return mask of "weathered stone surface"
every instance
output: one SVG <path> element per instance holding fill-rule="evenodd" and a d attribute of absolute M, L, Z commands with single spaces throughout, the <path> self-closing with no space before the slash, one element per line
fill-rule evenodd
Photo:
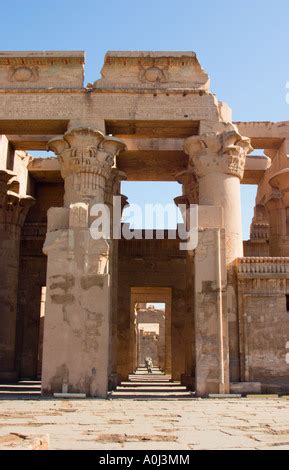
<path fill-rule="evenodd" d="M 209 87 L 209 77 L 202 68 L 194 52 L 139 52 L 113 51 L 106 54 L 103 68 L 101 73 L 103 77 L 94 83 L 94 87 L 107 90 L 128 89 L 140 89 L 145 90 L 158 89 L 176 89 L 201 90 L 208 91 Z"/>
<path fill-rule="evenodd" d="M 0 435 L 0 450 L 49 450 L 49 435 L 39 435 L 41 436 L 33 435 L 26 435 L 18 433 L 14 433 L 10 433 L 5 435 Z"/>
<path fill-rule="evenodd" d="M 0 51 L 0 89 L 19 89 L 68 88 L 81 88 L 83 85 L 83 75 L 84 53 L 80 52 L 57 52 L 53 51 L 41 52 L 6 52 Z"/>
<path fill-rule="evenodd" d="M 157 400 L 96 400 L 42 400 L 37 402 L 37 411 L 35 411 L 35 401 L 23 400 L 1 402 L 2 414 L 0 415 L 1 435 L 10 434 L 13 421 L 17 421 L 19 433 L 27 435 L 42 433 L 49 433 L 49 450 L 99 450 L 108 454 L 112 450 L 123 452 L 131 450 L 163 450 L 167 451 L 206 450 L 241 450 L 246 449 L 257 450 L 288 450 L 288 401 L 276 396 L 269 399 L 254 396 L 250 399 L 242 398 L 215 399 Z"/>
<path fill-rule="evenodd" d="M 233 393 L 238 393 L 243 395 L 252 394 L 261 394 L 262 391 L 260 382 L 241 382 L 237 383 L 230 383 L 230 392 Z"/>

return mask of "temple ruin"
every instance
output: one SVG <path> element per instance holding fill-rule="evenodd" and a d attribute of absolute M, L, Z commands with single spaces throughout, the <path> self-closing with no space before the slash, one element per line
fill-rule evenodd
<path fill-rule="evenodd" d="M 289 122 L 233 122 L 230 108 L 211 93 L 209 78 L 193 52 L 108 52 L 105 57 L 101 77 L 92 84 L 84 85 L 84 52 L 38 52 L 0 52 L 0 380 L 13 382 L 23 378 L 41 378 L 43 396 L 65 391 L 85 394 L 92 397 L 104 397 L 138 367 L 136 304 L 165 303 L 165 309 L 159 320 L 151 320 L 162 328 L 162 343 L 159 364 L 162 370 L 202 397 L 211 394 L 248 393 L 289 393 Z M 198 204 L 198 245 L 192 252 L 180 250 L 179 241 L 166 235 L 165 239 L 95 240 L 90 237 L 91 208 L 94 203 L 105 203 L 112 210 L 113 195 L 120 195 L 123 207 L 127 202 L 125 195 L 120 194 L 123 180 L 177 182 L 182 186 L 182 195 L 176 199 L 175 204 Z M 242 241 L 241 184 L 259 185 L 249 241 Z M 49 150 L 55 153 L 47 158 L 32 156 L 28 152 Z"/>

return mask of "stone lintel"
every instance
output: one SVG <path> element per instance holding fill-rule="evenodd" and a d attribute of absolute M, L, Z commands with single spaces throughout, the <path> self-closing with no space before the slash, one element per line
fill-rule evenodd
<path fill-rule="evenodd" d="M 166 146 L 161 143 L 166 139 L 143 139 L 139 145 L 135 146 L 136 150 L 132 150 L 132 139 L 121 138 L 127 144 L 128 150 L 122 153 L 117 159 L 117 164 L 120 170 L 125 172 L 128 180 L 134 181 L 139 181 L 148 179 L 156 181 L 176 181 L 175 173 L 179 170 L 183 172 L 187 165 L 188 158 L 182 151 L 178 149 L 179 145 L 170 152 Z M 35 180 L 40 181 L 61 182 L 60 166 L 57 158 L 53 157 L 44 158 L 40 157 L 35 157 L 28 163 L 28 170 Z M 257 184 L 264 174 L 268 165 L 268 157 L 263 157 L 247 156 L 245 166 L 245 175 L 242 184 Z M 43 145 L 46 147 L 49 135 Z M 153 158 L 157 154 L 158 160 Z M 160 144 L 156 145 L 158 140 Z M 140 141 L 141 139 L 135 139 Z"/>
<path fill-rule="evenodd" d="M 239 131 L 242 135 L 245 135 L 251 139 L 251 144 L 253 148 L 260 149 L 279 149 L 285 139 L 289 139 L 289 121 L 277 122 L 263 121 L 259 122 L 258 121 L 254 122 L 235 122 L 234 124 L 238 127 Z"/>

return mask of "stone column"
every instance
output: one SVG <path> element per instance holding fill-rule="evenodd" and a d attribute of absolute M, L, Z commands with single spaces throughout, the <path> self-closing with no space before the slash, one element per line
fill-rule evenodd
<path fill-rule="evenodd" d="M 111 248 L 111 240 L 92 238 L 90 228 L 91 223 L 90 210 L 95 203 L 105 203 L 106 195 L 106 186 L 110 177 L 114 158 L 125 146 L 120 140 L 105 136 L 98 131 L 87 128 L 77 128 L 69 131 L 60 139 L 54 139 L 49 142 L 49 147 L 58 155 L 61 171 L 65 186 L 64 208 L 51 208 L 48 212 L 48 231 L 43 251 L 48 255 L 46 307 L 44 331 L 42 393 L 50 395 L 55 392 L 84 393 L 88 396 L 105 397 L 108 389 L 110 332 L 111 324 L 111 278 L 110 274 Z"/>
<path fill-rule="evenodd" d="M 11 172 L 7 170 L 0 170 L 0 263 L 1 268 L 0 285 L 0 378 L 4 380 L 17 380 L 15 350 L 17 307 L 18 280 L 19 270 L 19 254 L 21 230 L 28 211 L 35 200 L 29 196 L 22 196 L 8 189 L 15 186 L 15 175 Z"/>
<path fill-rule="evenodd" d="M 240 182 L 243 178 L 246 156 L 252 149 L 250 145 L 250 139 L 241 136 L 234 125 L 228 123 L 222 132 L 207 133 L 200 136 L 194 136 L 186 140 L 184 147 L 185 151 L 190 157 L 190 164 L 198 180 L 199 192 L 199 205 L 221 207 L 223 211 L 223 223 L 225 238 L 225 252 L 222 251 L 222 256 L 225 256 L 225 264 L 227 268 L 227 280 L 226 284 L 227 298 L 226 306 L 223 301 L 222 314 L 223 330 L 227 336 L 224 341 L 229 341 L 230 361 L 230 380 L 236 383 L 239 379 L 239 367 L 238 318 L 236 290 L 236 281 L 234 267 L 234 261 L 243 254 L 242 225 L 240 191 Z M 198 337 L 198 327 L 203 317 L 203 300 L 201 305 L 195 300 L 196 345 L 201 344 Z M 199 273 L 195 266 L 195 286 L 200 284 Z M 205 310 L 210 310 L 209 303 Z M 202 386 L 202 393 L 207 388 Z M 198 362 L 195 367 L 200 368 Z M 197 250 L 200 250 L 200 245 Z"/>
<path fill-rule="evenodd" d="M 199 242 L 195 252 L 195 277 L 194 282 L 195 292 L 194 296 L 195 316 L 195 340 L 196 356 L 195 389 L 198 396 L 206 396 L 211 393 L 218 394 L 229 393 L 230 389 L 229 382 L 229 364 L 228 331 L 226 279 L 226 267 L 224 254 L 225 240 L 225 234 L 222 228 L 221 216 L 219 220 L 219 227 L 211 227 L 210 217 L 202 217 L 205 208 L 201 207 L 199 215 L 201 227 L 199 231 Z M 210 207 L 212 219 L 216 218 L 218 208 Z"/>
<path fill-rule="evenodd" d="M 113 239 L 110 248 L 110 255 L 111 265 L 110 269 L 111 279 L 111 319 L 109 357 L 109 390 L 114 390 L 118 384 L 117 365 L 117 324 L 118 302 L 118 239 Z M 117 202 L 120 207 L 120 215 L 121 215 L 127 199 L 126 197 L 120 194 L 121 181 L 126 180 L 126 174 L 115 168 L 113 168 L 107 181 L 105 193 L 105 202 L 110 209 L 111 217 L 111 238 L 113 234 L 113 211 L 114 195 L 120 198 Z"/>
<path fill-rule="evenodd" d="M 196 367 L 195 360 L 195 332 L 194 309 L 194 253 L 188 252 L 186 254 L 186 305 L 185 322 L 186 326 L 184 334 L 185 338 L 185 370 L 181 377 L 181 383 L 194 391 L 195 387 L 195 371 Z M 191 204 L 198 204 L 199 198 L 199 191 L 197 178 L 191 170 L 180 172 L 176 177 L 177 181 L 182 185 L 182 195 L 174 199 L 177 206 L 186 207 L 186 213 L 187 231 L 189 227 L 189 209 Z"/>
<path fill-rule="evenodd" d="M 208 133 L 201 136 L 194 136 L 189 138 L 185 141 L 184 148 L 185 152 L 190 156 L 190 161 L 194 172 L 198 179 L 199 187 L 199 205 L 215 206 L 219 206 L 223 208 L 224 218 L 224 225 L 226 236 L 226 257 L 227 265 L 231 263 L 237 258 L 243 256 L 242 227 L 240 193 L 240 181 L 243 177 L 246 158 L 247 153 L 252 150 L 250 143 L 250 139 L 243 137 L 239 134 L 234 126 L 230 125 L 227 131 L 220 133 Z"/>
<path fill-rule="evenodd" d="M 271 257 L 289 257 L 289 185 L 288 181 L 289 175 L 289 169 L 285 168 L 277 173 L 270 178 L 269 183 L 272 189 L 271 193 L 266 202 L 266 208 L 268 212 L 269 220 L 269 252 Z"/>

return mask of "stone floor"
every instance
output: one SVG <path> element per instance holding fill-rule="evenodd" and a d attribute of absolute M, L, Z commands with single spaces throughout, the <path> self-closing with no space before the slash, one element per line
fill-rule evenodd
<path fill-rule="evenodd" d="M 101 449 L 105 450 L 116 449 L 122 450 L 129 449 L 159 450 L 200 449 L 289 449 L 289 400 L 285 398 L 223 399 L 187 399 L 163 400 L 159 399 L 141 400 L 136 399 L 124 400 L 60 400 L 35 398 L 28 400 L 0 400 L 0 442 L 12 432 L 30 436 L 49 435 L 49 449 Z"/>

